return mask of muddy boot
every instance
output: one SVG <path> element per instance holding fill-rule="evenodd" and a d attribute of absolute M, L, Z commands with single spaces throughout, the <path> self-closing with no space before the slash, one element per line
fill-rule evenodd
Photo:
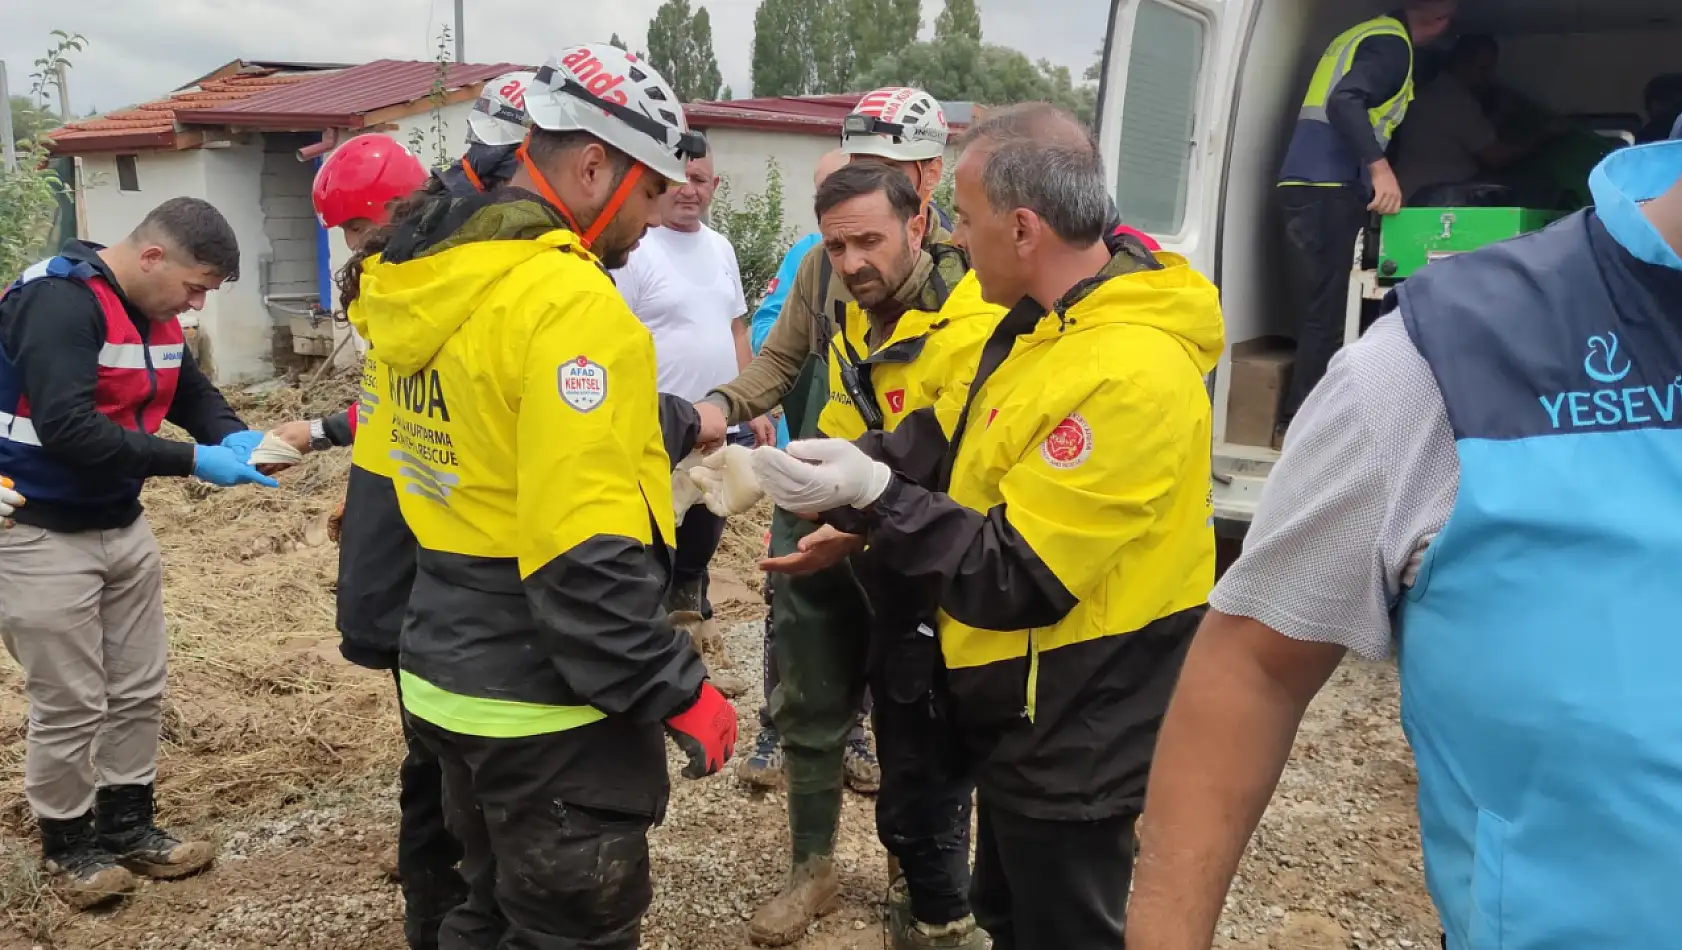
<path fill-rule="evenodd" d="M 99 843 L 114 855 L 122 865 L 134 873 L 161 879 L 173 879 L 199 873 L 214 861 L 215 849 L 211 843 L 202 841 L 183 842 L 155 824 L 154 787 L 149 784 L 99 788 L 96 808 Z"/>
<path fill-rule="evenodd" d="M 704 598 L 702 581 L 698 579 L 693 581 L 674 582 L 668 590 L 664 602 L 664 607 L 668 614 L 691 613 L 704 616 Z"/>
<path fill-rule="evenodd" d="M 887 922 L 892 950 L 986 950 L 991 944 L 985 932 L 979 928 L 972 914 L 960 920 L 938 925 L 917 921 L 912 912 L 905 880 L 899 877 L 890 888 Z"/>
<path fill-rule="evenodd" d="M 843 764 L 846 785 L 858 794 L 873 795 L 879 790 L 881 779 L 880 765 L 868 738 L 861 732 L 848 739 L 844 747 Z"/>
<path fill-rule="evenodd" d="M 94 817 L 91 812 L 81 817 L 67 820 L 39 819 L 44 863 L 55 892 L 76 909 L 86 909 L 117 900 L 133 891 L 136 882 L 132 874 L 118 863 L 116 857 L 100 846 L 95 829 Z"/>
<path fill-rule="evenodd" d="M 839 903 L 839 882 L 831 856 L 814 857 L 797 862 L 790 873 L 789 880 L 783 891 L 759 908 L 750 922 L 749 937 L 758 946 L 775 947 L 786 946 L 801 939 L 812 922 L 836 910 Z"/>
<path fill-rule="evenodd" d="M 764 727 L 760 731 L 749 754 L 737 768 L 738 778 L 744 783 L 755 788 L 770 790 L 782 789 L 786 785 L 780 736 L 774 727 Z"/>

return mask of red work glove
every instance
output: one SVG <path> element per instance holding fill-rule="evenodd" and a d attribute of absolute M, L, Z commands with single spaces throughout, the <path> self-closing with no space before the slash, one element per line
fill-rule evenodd
<path fill-rule="evenodd" d="M 704 682 L 697 700 L 685 711 L 666 720 L 667 731 L 672 740 L 689 757 L 689 765 L 681 772 L 686 778 L 697 779 L 719 772 L 732 755 L 738 732 L 736 711 L 730 702 L 709 682 Z"/>

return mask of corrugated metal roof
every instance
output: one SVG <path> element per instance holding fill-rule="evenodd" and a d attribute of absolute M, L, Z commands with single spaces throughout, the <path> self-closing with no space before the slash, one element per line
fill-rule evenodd
<path fill-rule="evenodd" d="M 685 105 L 685 112 L 691 124 L 698 128 L 732 127 L 817 135 L 840 135 L 842 119 L 853 110 L 863 93 L 823 95 L 695 102 Z M 974 113 L 970 103 L 942 103 L 954 131 L 967 127 L 967 122 L 956 121 L 955 116 L 969 117 Z"/>
<path fill-rule="evenodd" d="M 177 94 L 91 119 L 73 122 L 49 133 L 55 154 L 78 154 L 107 151 L 175 147 L 178 116 L 182 113 L 220 107 L 313 78 L 313 73 L 279 73 L 266 71 L 208 81 L 197 90 Z"/>
<path fill-rule="evenodd" d="M 226 125 L 250 128 L 293 129 L 360 128 L 366 115 L 389 107 L 421 101 L 432 93 L 439 67 L 433 62 L 379 60 L 336 73 L 314 76 L 295 86 L 246 98 L 233 104 L 196 111 L 188 120 L 195 125 Z M 454 91 L 524 67 L 505 63 L 501 64 L 451 64 L 443 82 L 447 91 Z"/>

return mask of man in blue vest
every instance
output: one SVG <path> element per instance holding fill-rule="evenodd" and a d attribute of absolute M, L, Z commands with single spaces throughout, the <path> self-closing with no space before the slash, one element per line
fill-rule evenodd
<path fill-rule="evenodd" d="M 1414 98 L 1414 51 L 1441 36 L 1450 25 L 1458 0 L 1406 0 L 1401 10 L 1356 25 L 1333 40 L 1315 68 L 1279 178 L 1278 196 L 1283 216 L 1289 269 L 1298 323 L 1295 367 L 1274 443 L 1280 442 L 1285 429 L 1341 344 L 1355 240 L 1370 211 L 1390 216 L 1402 208 L 1402 190 L 1384 153 Z"/>
<path fill-rule="evenodd" d="M 1403 723 L 1415 754 L 1426 879 L 1451 950 L 1569 950 L 1674 946 L 1677 886 L 1670 873 L 1682 848 L 1682 708 L 1676 687 L 1682 644 L 1674 630 L 1682 599 L 1674 568 L 1682 559 L 1682 153 L 1682 139 L 1619 150 L 1590 176 L 1595 206 L 1541 232 L 1437 263 L 1400 286 L 1369 333 L 1337 358 L 1297 419 L 1238 560 L 1217 587 L 1161 733 L 1145 811 L 1150 817 L 1127 942 L 1135 950 L 1207 949 L 1236 865 L 1284 765 L 1304 709 L 1347 652 L 1377 659 L 1398 651 Z"/>
<path fill-rule="evenodd" d="M 160 554 L 138 499 L 146 478 L 190 475 L 221 486 L 276 483 L 247 464 L 263 433 L 248 430 L 198 367 L 184 340 L 178 315 L 202 308 L 208 294 L 238 275 L 239 251 L 233 229 L 215 208 L 198 199 L 176 198 L 154 209 L 127 239 L 109 248 L 73 241 L 60 255 L 32 266 L 0 298 L 0 467 L 25 502 L 9 514 L 18 524 L 0 531 L 0 638 L 23 670 L 30 711 L 23 791 L 40 824 L 44 859 L 67 901 L 80 908 L 106 902 L 134 889 L 134 875 L 177 878 L 207 867 L 215 853 L 209 841 L 183 841 L 154 824 L 154 793 L 167 649 Z M 184 428 L 197 445 L 156 435 L 165 420 Z"/>

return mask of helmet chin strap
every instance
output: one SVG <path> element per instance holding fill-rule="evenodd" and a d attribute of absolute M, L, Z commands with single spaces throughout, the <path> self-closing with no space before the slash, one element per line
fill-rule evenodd
<path fill-rule="evenodd" d="M 575 233 L 579 234 L 582 245 L 588 250 L 593 250 L 593 245 L 624 205 L 641 179 L 645 168 L 640 162 L 633 164 L 587 231 L 581 231 L 573 215 L 529 156 L 527 143 L 522 142 L 517 151 L 518 159 L 531 177 L 539 195 L 552 205 Z"/>

